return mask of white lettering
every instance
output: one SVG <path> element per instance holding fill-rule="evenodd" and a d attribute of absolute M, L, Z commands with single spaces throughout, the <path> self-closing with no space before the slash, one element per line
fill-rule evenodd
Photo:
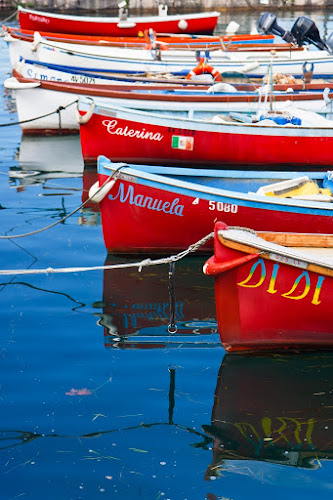
<path fill-rule="evenodd" d="M 44 23 L 49 24 L 50 20 L 46 18 L 41 16 L 30 14 L 29 15 L 30 20 L 35 21 L 41 22 Z"/>
<path fill-rule="evenodd" d="M 106 127 L 108 133 L 112 135 L 116 135 L 128 137 L 134 137 L 145 140 L 156 141 L 160 142 L 164 136 L 158 132 L 146 131 L 145 128 L 139 129 L 129 129 L 128 126 L 122 127 L 118 126 L 118 121 L 114 119 L 112 120 L 103 120 L 102 124 Z"/>
<path fill-rule="evenodd" d="M 154 199 L 151 197 L 140 194 L 135 195 L 133 186 L 129 185 L 126 193 L 124 183 L 120 182 L 117 194 L 109 194 L 109 199 L 114 200 L 119 199 L 119 202 L 124 203 L 128 202 L 130 205 L 134 205 L 151 210 L 160 211 L 172 215 L 183 216 L 183 212 L 184 206 L 179 204 L 179 198 L 174 198 L 172 202 L 165 201 L 158 199 Z"/>

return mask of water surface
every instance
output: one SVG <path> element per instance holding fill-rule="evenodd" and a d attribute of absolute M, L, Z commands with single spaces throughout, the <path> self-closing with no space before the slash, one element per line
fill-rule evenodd
<path fill-rule="evenodd" d="M 258 361 L 226 356 L 218 337 L 215 313 L 213 281 L 201 273 L 205 257 L 191 256 L 176 264 L 175 284 L 170 288 L 168 264 L 152 268 L 80 272 L 57 274 L 9 275 L 0 277 L 1 320 L 0 339 L 0 453 L 0 499 L 88 499 L 103 498 L 186 500 L 332 498 L 332 446 L 331 417 L 332 381 L 331 358 L 323 356 Z M 84 167 L 80 153 L 79 137 L 22 138 L 19 125 L 0 127 L 0 235 L 5 236 L 23 234 L 40 229 L 62 219 L 81 204 L 96 176 L 95 171 Z M 18 239 L 0 239 L 1 270 L 39 269 L 100 266 L 137 260 L 106 256 L 98 209 L 91 204 L 51 229 Z M 14 102 L 2 87 L 0 102 L 0 124 L 17 122 Z M 0 39 L 1 83 L 10 71 L 6 45 Z M 174 300 L 174 316 L 178 331 L 169 333 L 170 300 Z M 238 20 L 249 26 L 252 17 L 240 16 Z M 320 23 L 330 27 L 331 18 L 321 16 Z M 225 16 L 220 30 L 230 20 Z"/>

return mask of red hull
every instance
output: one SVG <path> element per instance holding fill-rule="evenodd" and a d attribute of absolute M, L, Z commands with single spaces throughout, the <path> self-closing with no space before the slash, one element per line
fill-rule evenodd
<path fill-rule="evenodd" d="M 240 251 L 225 247 L 218 239 L 217 234 L 219 227 L 224 229 L 224 224 L 216 224 L 214 259 L 210 264 L 216 268 L 220 265 L 229 266 L 215 276 L 215 296 L 218 326 L 222 343 L 227 351 L 245 351 L 296 348 L 333 348 L 333 330 L 331 318 L 333 290 L 333 277 L 325 276 L 280 262 L 276 262 L 252 255 L 250 261 L 236 264 L 237 259 L 242 259 L 250 256 Z"/>
<path fill-rule="evenodd" d="M 181 251 L 213 231 L 215 221 L 223 219 L 228 225 L 250 227 L 256 230 L 307 232 L 311 226 L 316 233 L 333 233 L 333 222 L 332 217 L 270 210 L 253 207 L 238 205 L 237 210 L 233 210 L 232 200 L 226 203 L 212 203 L 207 199 L 201 198 L 199 203 L 195 203 L 194 196 L 148 187 L 139 183 L 132 183 L 125 180 L 117 180 L 110 193 L 117 194 L 121 182 L 124 188 L 124 193 L 128 192 L 131 185 L 135 196 L 148 197 L 168 202 L 178 199 L 178 206 L 183 206 L 182 216 L 144 208 L 128 202 L 120 202 L 119 197 L 111 200 L 107 195 L 101 203 L 101 214 L 104 240 L 108 253 L 131 253 L 135 252 L 168 254 L 177 251 Z M 198 250 L 206 253 L 213 248 L 212 240 Z M 99 180 L 100 186 L 107 179 L 106 175 L 99 174 Z"/>
<path fill-rule="evenodd" d="M 138 122 L 120 118 L 112 118 L 106 115 L 94 114 L 87 124 L 80 126 L 80 132 L 83 157 L 86 163 L 95 163 L 99 155 L 106 156 L 115 162 L 122 161 L 132 163 L 160 165 L 219 166 L 223 165 L 238 166 L 299 166 L 314 165 L 327 166 L 332 164 L 333 134 L 329 130 L 329 136 L 325 137 L 320 135 L 304 135 L 301 129 L 298 134 L 293 134 L 291 128 L 284 130 L 282 126 L 272 135 L 268 135 L 269 127 L 263 127 L 257 131 L 249 133 L 245 129 L 236 133 L 228 132 L 226 128 L 220 131 L 203 130 L 204 126 L 196 129 L 189 124 L 187 129 L 153 124 L 146 124 L 142 125 Z M 145 134 L 149 133 L 153 139 L 137 138 L 140 132 Z M 176 140 L 180 137 L 187 146 L 179 146 Z"/>
<path fill-rule="evenodd" d="M 159 20 L 157 16 L 153 22 L 143 19 L 139 22 L 135 17 L 135 22 L 133 27 L 118 27 L 119 19 L 116 17 L 114 22 L 107 22 L 89 20 L 81 19 L 70 19 L 65 17 L 52 17 L 45 13 L 35 14 L 31 12 L 24 12 L 20 10 L 18 16 L 21 29 L 37 31 L 47 31 L 57 33 L 65 33 L 108 36 L 138 36 L 138 33 L 143 32 L 147 29 L 152 28 L 156 33 L 191 34 L 212 34 L 217 24 L 218 16 L 213 14 L 211 17 L 195 18 L 186 18 L 187 25 L 187 29 L 181 29 L 179 26 L 180 15 L 178 19 L 171 19 Z M 128 22 L 133 21 L 129 17 Z"/>

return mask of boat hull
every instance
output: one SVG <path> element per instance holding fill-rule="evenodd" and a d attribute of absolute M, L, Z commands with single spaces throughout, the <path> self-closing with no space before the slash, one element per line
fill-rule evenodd
<path fill-rule="evenodd" d="M 248 258 L 250 254 L 223 245 L 217 235 L 218 229 L 226 226 L 216 223 L 214 254 L 214 259 L 211 263 L 212 268 L 217 269 L 219 265 L 225 266 L 221 272 L 216 271 L 215 282 L 215 296 L 217 319 L 221 342 L 227 351 L 234 352 L 265 350 L 308 349 L 327 349 L 333 347 L 333 330 L 330 317 L 332 308 L 333 278 L 308 269 L 302 261 L 282 256 L 275 259 L 265 259 L 260 251 Z M 308 228 L 315 227 L 309 224 Z"/>
<path fill-rule="evenodd" d="M 59 129 L 64 133 L 69 132 L 78 133 L 79 127 L 75 111 L 76 107 L 76 102 L 79 96 L 87 96 L 99 98 L 109 107 L 116 106 L 122 106 L 149 111 L 153 109 L 164 115 L 181 116 L 191 118 L 210 118 L 217 113 L 240 112 L 245 113 L 256 107 L 259 97 L 255 94 L 245 92 L 243 96 L 238 93 L 234 95 L 228 93 L 212 94 L 204 92 L 186 92 L 150 87 L 151 92 L 145 90 L 146 86 L 139 86 L 123 88 L 119 85 L 104 85 L 30 79 L 22 77 L 14 70 L 17 80 L 9 79 L 5 81 L 5 86 L 15 91 L 17 109 L 23 133 L 28 134 L 35 134 L 58 133 Z M 311 92 L 303 100 L 297 101 L 313 110 L 319 109 L 324 113 L 330 113 L 330 108 L 325 105 L 321 93 Z M 295 99 L 297 94 L 281 93 L 281 98 L 276 96 L 276 108 L 281 109 L 289 98 Z M 187 125 L 180 127 L 188 130 L 187 135 L 192 133 Z"/>
<path fill-rule="evenodd" d="M 166 254 L 181 251 L 213 232 L 215 220 L 222 220 L 232 226 L 244 226 L 259 230 L 307 232 L 310 226 L 317 233 L 333 233 L 332 207 L 329 203 L 315 204 L 287 201 L 286 203 L 267 197 L 252 195 L 246 192 L 264 184 L 264 177 L 268 183 L 276 181 L 282 173 L 259 173 L 257 180 L 251 179 L 251 172 L 248 176 L 243 172 L 198 170 L 192 169 L 176 169 L 165 167 L 148 167 L 126 168 L 128 174 L 122 173 L 110 192 L 100 203 L 104 242 L 108 253 L 151 253 Z M 103 184 L 114 170 L 110 170 L 111 162 L 100 156 L 98 164 L 99 185 Z M 198 248 L 198 252 L 209 253 L 213 247 L 213 240 L 209 239 L 204 245 Z"/>
<path fill-rule="evenodd" d="M 315 77 L 332 78 L 333 56 L 326 51 L 312 51 L 305 48 L 290 50 L 277 50 L 273 60 L 270 51 L 266 49 L 260 51 L 253 49 L 236 51 L 208 50 L 165 50 L 160 53 L 154 49 L 146 50 L 139 48 L 128 48 L 54 42 L 39 38 L 34 44 L 23 40 L 16 39 L 8 35 L 5 39 L 9 45 L 10 58 L 12 67 L 19 62 L 20 58 L 32 59 L 46 63 L 127 74 L 132 73 L 156 73 L 160 74 L 165 73 L 186 76 L 198 65 L 198 59 L 207 58 L 209 65 L 221 74 L 225 72 L 246 74 L 251 77 L 260 78 L 265 77 L 273 67 L 275 73 L 290 74 L 296 77 L 304 77 L 304 63 L 313 68 Z"/>
<path fill-rule="evenodd" d="M 91 17 L 59 15 L 45 12 L 33 11 L 19 7 L 18 12 L 19 23 L 21 28 L 36 31 L 48 31 L 58 33 L 84 34 L 89 35 L 124 36 L 135 36 L 147 29 L 151 28 L 158 33 L 164 33 L 212 34 L 215 28 L 220 14 L 215 12 L 188 15 L 137 17 L 131 17 L 126 21 L 122 22 L 119 17 Z"/>
<path fill-rule="evenodd" d="M 287 167 L 327 166 L 332 164 L 333 136 L 333 129 L 322 129 L 295 127 L 283 127 L 275 124 L 271 126 L 256 124 L 233 124 L 220 121 L 187 120 L 171 115 L 171 102 L 169 115 L 165 112 L 159 116 L 155 113 L 140 113 L 130 109 L 122 109 L 114 107 L 97 109 L 89 121 L 80 126 L 80 133 L 83 157 L 86 162 L 96 162 L 98 155 L 104 155 L 115 161 L 159 165 L 181 165 L 214 167 L 229 166 Z M 246 112 L 251 106 L 244 97 L 243 102 L 233 102 L 233 96 L 229 96 L 224 104 L 216 102 L 215 112 L 211 114 L 210 118 L 216 115 L 217 108 L 223 113 L 239 111 Z M 276 102 L 277 109 L 284 109 L 285 101 Z M 265 110 L 265 104 L 261 105 L 257 104 L 258 109 Z M 185 103 L 179 103 L 179 115 Z M 309 106 L 312 101 L 303 101 L 303 105 Z M 195 113 L 200 114 L 200 104 L 198 104 Z"/>

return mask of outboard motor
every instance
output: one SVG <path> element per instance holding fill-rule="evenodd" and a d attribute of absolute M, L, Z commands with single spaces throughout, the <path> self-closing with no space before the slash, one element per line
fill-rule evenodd
<path fill-rule="evenodd" d="M 328 51 L 332 54 L 333 52 L 333 33 L 331 33 L 326 40 L 325 43 L 326 46 Z"/>
<path fill-rule="evenodd" d="M 290 31 L 285 30 L 277 24 L 277 19 L 275 15 L 271 13 L 265 12 L 267 13 L 262 14 L 259 20 L 258 24 L 258 28 L 267 34 L 272 34 L 280 36 L 284 40 L 288 43 L 292 43 L 296 44 L 296 39 Z"/>
<path fill-rule="evenodd" d="M 325 42 L 321 38 L 317 27 L 315 22 L 311 19 L 304 16 L 299 16 L 290 30 L 292 34 L 296 40 L 298 46 L 302 46 L 306 42 L 314 45 L 321 50 L 327 50 L 328 48 Z"/>

